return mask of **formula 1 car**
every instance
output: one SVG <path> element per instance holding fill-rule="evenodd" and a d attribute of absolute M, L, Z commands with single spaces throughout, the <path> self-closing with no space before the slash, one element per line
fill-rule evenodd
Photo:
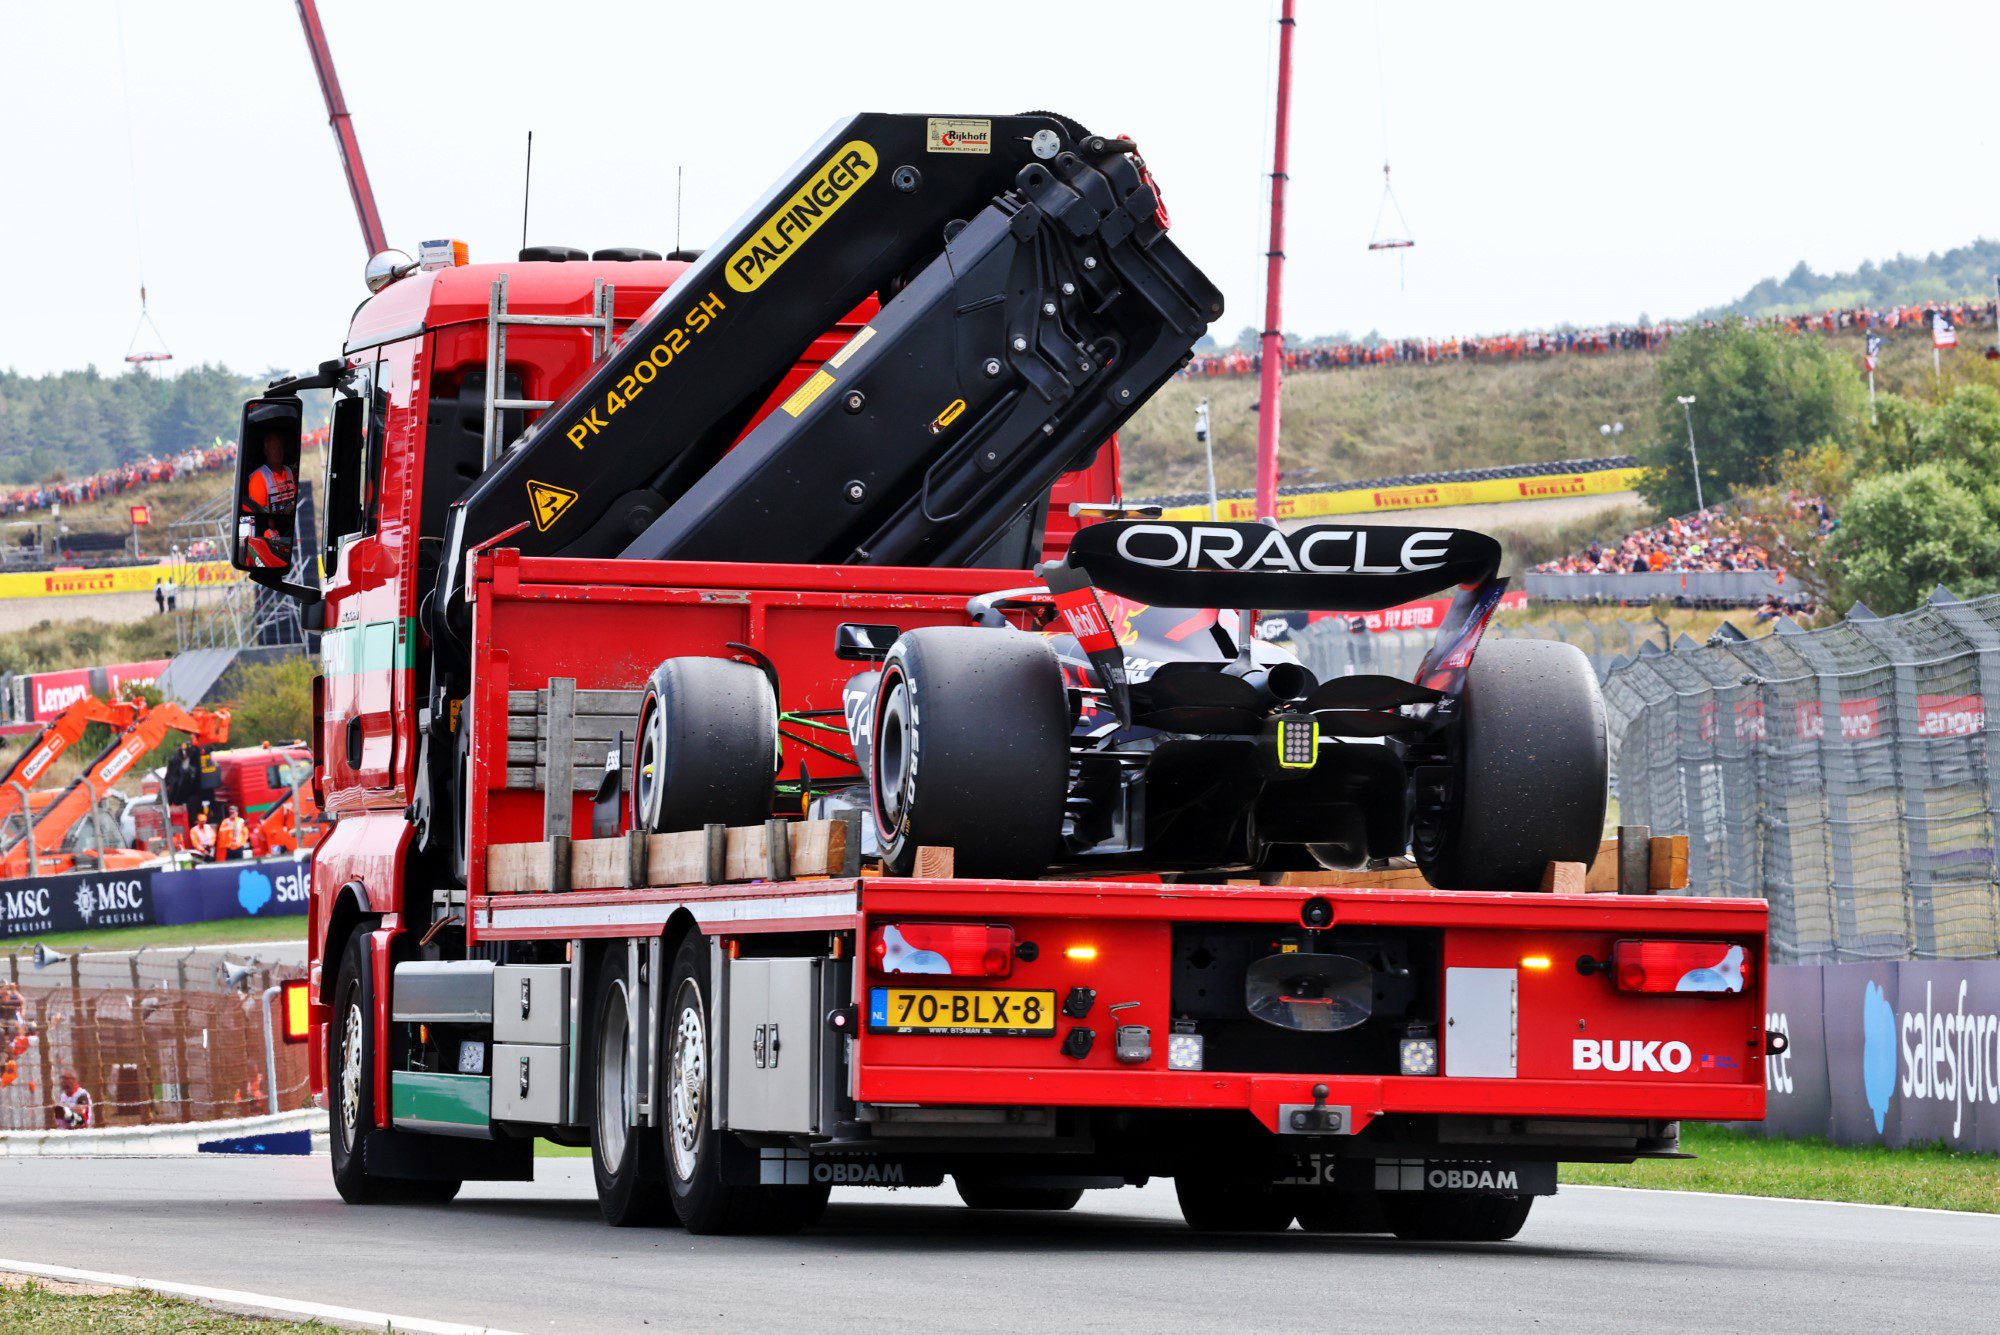
<path fill-rule="evenodd" d="M 891 870 L 908 872 L 922 844 L 953 847 L 958 874 L 1032 878 L 1052 866 L 1175 871 L 1312 866 L 1341 870 L 1410 851 L 1433 886 L 1466 890 L 1535 887 L 1548 861 L 1590 861 L 1600 840 L 1606 795 L 1605 719 L 1595 677 L 1580 651 L 1559 642 L 1500 640 L 1473 654 L 1504 589 L 1496 541 L 1468 530 L 1318 525 L 1287 532 L 1259 524 L 1116 521 L 1083 528 L 1062 562 L 1040 568 L 1047 589 L 1012 590 L 973 601 L 978 626 L 920 628 L 898 636 L 873 672 L 848 687 L 849 729 L 866 774 L 877 843 Z M 1456 586 L 1454 603 L 1414 682 L 1373 675 L 1320 680 L 1284 651 L 1230 631 L 1226 613 L 1180 610 L 1261 607 L 1365 613 Z M 1043 601 L 1052 633 L 1021 632 L 998 613 L 1005 601 Z"/>
<path fill-rule="evenodd" d="M 1032 879 L 1052 868 L 1210 875 L 1234 869 L 1353 868 L 1408 852 L 1437 888 L 1506 889 L 1537 885 L 1548 861 L 1590 861 L 1600 840 L 1606 794 L 1605 715 L 1594 674 L 1580 651 L 1555 641 L 1499 640 L 1473 653 L 1505 587 L 1493 538 L 1463 530 L 1321 525 L 1286 532 L 1266 525 L 1115 520 L 1082 528 L 1061 561 L 1040 567 L 1043 584 L 970 599 L 970 626 L 839 626 L 838 657 L 880 664 L 848 680 L 842 704 L 862 783 L 813 797 L 819 814 L 860 806 L 888 869 L 908 875 L 922 846 L 952 847 L 957 875 Z M 760 821 L 770 812 L 781 732 L 774 670 L 720 659 L 675 658 L 653 673 L 639 720 L 633 786 L 635 824 L 657 831 Z M 1320 681 L 1287 650 L 1257 640 L 1241 607 L 1371 612 L 1456 586 L 1455 599 L 1413 682 L 1369 674 Z"/>

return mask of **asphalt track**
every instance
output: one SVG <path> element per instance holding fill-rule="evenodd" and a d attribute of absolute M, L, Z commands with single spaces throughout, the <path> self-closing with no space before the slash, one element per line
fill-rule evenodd
<path fill-rule="evenodd" d="M 1540 1203 L 1518 1240 L 1494 1245 L 1411 1244 L 1380 1237 L 1197 1236 L 1181 1225 L 1170 1184 L 1090 1194 L 1075 1212 L 1057 1215 L 979 1214 L 960 1206 L 951 1190 L 839 1191 L 821 1225 L 795 1238 L 693 1238 L 678 1230 L 609 1230 L 598 1221 L 587 1159 L 541 1160 L 534 1185 L 476 1185 L 446 1208 L 345 1207 L 332 1193 L 323 1156 L 309 1159 L 0 1160 L 0 1256 L 518 1331 L 710 1329 L 1044 1329 L 1309 1331 L 1336 1328 L 1484 1329 L 1544 1324 L 1620 1330 L 1988 1329 L 2000 1301 L 2000 1217 L 1579 1187 Z"/>

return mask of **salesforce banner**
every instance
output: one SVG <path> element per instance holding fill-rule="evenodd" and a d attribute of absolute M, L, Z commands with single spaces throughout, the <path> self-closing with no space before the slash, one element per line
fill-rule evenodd
<path fill-rule="evenodd" d="M 1824 1135 L 1841 1144 L 1905 1146 L 1940 1143 L 1962 1151 L 2000 1152 L 2000 960 L 1772 967 L 1769 990 L 1769 1027 L 1787 1033 L 1789 1050 L 1765 1060 L 1770 1113 L 1762 1129 L 1778 1135 Z"/>
<path fill-rule="evenodd" d="M 306 913 L 310 877 L 309 864 L 305 859 L 277 858 L 256 862 L 233 862 L 203 866 L 189 870 L 156 873 L 153 880 L 157 922 L 166 925 L 252 917 L 270 917 Z"/>
<path fill-rule="evenodd" d="M 308 861 L 286 857 L 206 866 L 186 871 L 159 871 L 148 868 L 116 872 L 92 872 L 0 880 L 0 940 L 125 926 L 168 925 L 242 918 L 305 914 L 310 880 Z"/>

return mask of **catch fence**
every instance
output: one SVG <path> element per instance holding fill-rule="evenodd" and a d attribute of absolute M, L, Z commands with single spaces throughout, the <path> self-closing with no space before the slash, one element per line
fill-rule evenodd
<path fill-rule="evenodd" d="M 267 1051 L 266 1016 L 276 1025 L 278 999 L 265 1000 L 266 988 L 304 974 L 304 966 L 264 964 L 245 952 L 198 948 L 49 956 L 15 953 L 0 961 L 0 1130 L 46 1130 L 59 1126 L 57 1104 L 62 1073 L 73 1070 L 92 1099 L 95 1126 L 203 1121 L 304 1108 L 309 1100 L 305 1049 L 284 1044 L 276 1030 Z M 22 1005 L 15 1013 L 8 984 L 18 987 Z M 272 1065 L 275 1069 L 276 1102 L 272 1097 Z"/>
<path fill-rule="evenodd" d="M 1987 729 L 1985 702 L 2000 693 L 2000 595 L 1962 602 L 1941 591 L 1919 610 L 1881 619 L 1859 607 L 1840 623 L 1812 632 L 1780 620 L 1774 633 L 1753 639 L 1720 635 L 1702 646 L 1685 637 L 1667 651 L 1655 646 L 1612 668 L 1604 687 L 1620 821 L 1689 837 L 1692 893 L 1762 896 L 1771 901 L 1772 958 L 1792 963 L 2000 957 L 2000 867 L 1996 867 L 1995 777 L 2000 775 L 2000 737 Z"/>

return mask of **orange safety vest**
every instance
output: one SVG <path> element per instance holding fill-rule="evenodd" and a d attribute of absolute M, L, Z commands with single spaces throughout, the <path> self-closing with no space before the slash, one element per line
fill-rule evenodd
<path fill-rule="evenodd" d="M 217 844 L 218 852 L 225 854 L 237 848 L 246 846 L 248 841 L 248 824 L 240 817 L 226 818 L 220 825 Z"/>

